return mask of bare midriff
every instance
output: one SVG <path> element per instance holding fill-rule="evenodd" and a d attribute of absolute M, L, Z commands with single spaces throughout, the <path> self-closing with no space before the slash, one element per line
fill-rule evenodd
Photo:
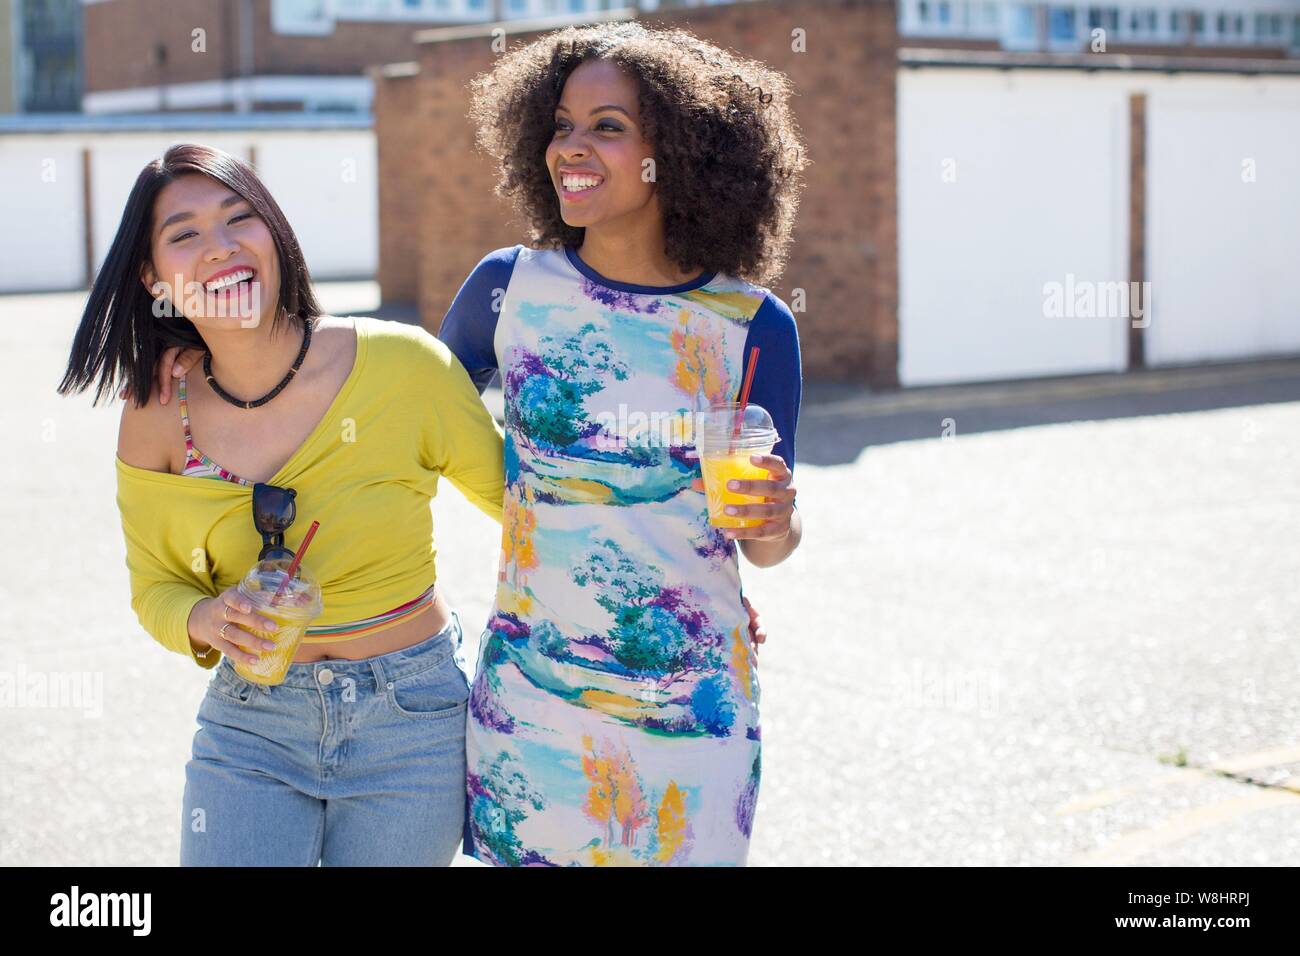
<path fill-rule="evenodd" d="M 347 641 L 303 643 L 293 658 L 294 663 L 309 663 L 331 659 L 356 660 L 389 653 L 412 646 L 443 630 L 451 620 L 451 609 L 439 589 L 435 589 L 432 602 L 419 612 L 386 629 Z"/>

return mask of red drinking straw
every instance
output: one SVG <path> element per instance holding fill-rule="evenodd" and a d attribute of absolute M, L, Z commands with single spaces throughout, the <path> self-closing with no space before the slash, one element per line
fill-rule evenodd
<path fill-rule="evenodd" d="M 759 353 L 759 347 L 755 346 L 751 348 L 748 366 L 743 383 L 733 427 L 732 442 L 739 441 L 744 415 L 748 401 Z"/>
<path fill-rule="evenodd" d="M 285 587 L 293 578 L 304 554 L 319 526 L 319 521 L 313 521 L 310 527 L 293 558 L 286 572 L 286 576 L 277 590 L 271 601 L 271 606 L 275 606 Z"/>

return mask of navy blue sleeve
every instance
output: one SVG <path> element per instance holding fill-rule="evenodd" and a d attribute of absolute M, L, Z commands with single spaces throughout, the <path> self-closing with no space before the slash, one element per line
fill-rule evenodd
<path fill-rule="evenodd" d="M 798 334 L 795 319 L 787 305 L 769 291 L 750 325 L 744 351 L 744 361 L 748 364 L 751 348 L 757 346 L 760 350 L 757 367 L 751 387 L 750 401 L 759 405 L 770 413 L 779 437 L 772 453 L 783 458 L 792 473 L 795 465 L 795 441 L 802 391 L 802 372 Z"/>
<path fill-rule="evenodd" d="M 443 320 L 437 335 L 466 369 L 480 394 L 487 388 L 498 370 L 494 339 L 502 298 L 510 280 L 521 245 L 494 250 L 483 257 L 462 285 Z"/>

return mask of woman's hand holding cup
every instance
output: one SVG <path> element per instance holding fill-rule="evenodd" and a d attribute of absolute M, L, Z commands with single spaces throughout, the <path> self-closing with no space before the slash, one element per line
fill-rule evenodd
<path fill-rule="evenodd" d="M 197 603 L 192 610 L 188 622 L 188 631 L 191 639 L 218 649 L 225 655 L 253 664 L 258 661 L 258 651 L 274 649 L 274 642 L 261 639 L 250 633 L 247 628 L 273 632 L 279 627 L 274 621 L 251 612 L 251 605 L 239 592 L 237 586 L 232 586 L 214 598 L 207 598 Z"/>
<path fill-rule="evenodd" d="M 756 454 L 749 457 L 751 464 L 768 472 L 770 479 L 730 479 L 727 483 L 728 492 L 762 498 L 761 502 L 728 504 L 724 506 L 724 513 L 729 517 L 756 521 L 752 526 L 721 529 L 727 539 L 782 540 L 790 534 L 796 490 L 791 484 L 792 474 L 782 457 L 771 454 Z M 705 492 L 705 484 L 701 478 L 695 478 L 691 485 L 692 491 Z"/>

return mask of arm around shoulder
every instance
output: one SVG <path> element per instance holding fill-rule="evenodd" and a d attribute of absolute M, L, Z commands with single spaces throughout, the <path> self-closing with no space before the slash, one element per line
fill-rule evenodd
<path fill-rule="evenodd" d="M 489 412 L 468 372 L 444 343 L 433 339 L 436 358 L 430 377 L 429 405 L 423 452 L 426 466 L 438 471 L 451 481 L 469 501 L 494 520 L 501 522 L 504 487 L 504 434 Z"/>

